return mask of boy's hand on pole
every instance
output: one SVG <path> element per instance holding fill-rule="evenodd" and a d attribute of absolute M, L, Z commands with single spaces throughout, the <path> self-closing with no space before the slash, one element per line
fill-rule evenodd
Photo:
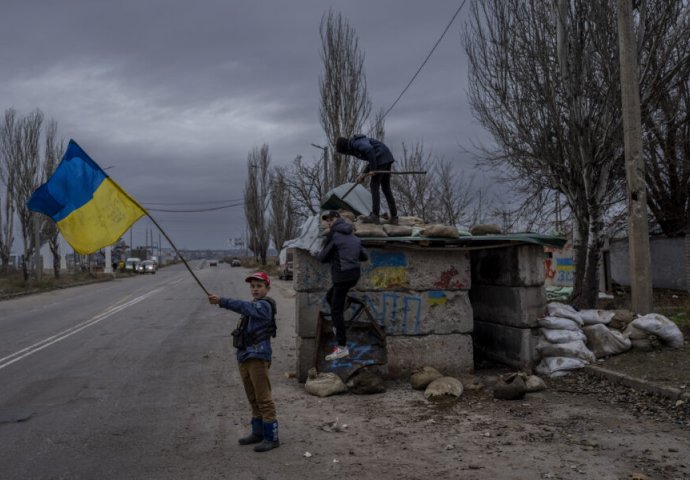
<path fill-rule="evenodd" d="M 220 297 L 214 294 L 209 294 L 208 297 L 210 304 L 215 305 L 219 304 L 220 298 Z"/>

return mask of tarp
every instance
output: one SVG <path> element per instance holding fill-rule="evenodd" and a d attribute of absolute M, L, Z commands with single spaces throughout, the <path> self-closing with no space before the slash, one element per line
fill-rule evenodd
<path fill-rule="evenodd" d="M 297 248 L 308 251 L 314 256 L 322 249 L 324 237 L 321 236 L 321 221 L 319 215 L 313 215 L 309 217 L 299 226 L 296 238 L 284 242 L 283 247 L 279 255 L 281 259 L 285 258 L 287 248 Z"/>
<path fill-rule="evenodd" d="M 343 209 L 351 211 L 356 215 L 368 215 L 372 209 L 372 200 L 370 192 L 359 183 L 348 194 L 347 192 L 353 187 L 354 183 L 345 183 L 327 192 L 322 202 L 321 206 L 323 210 L 338 210 Z"/>

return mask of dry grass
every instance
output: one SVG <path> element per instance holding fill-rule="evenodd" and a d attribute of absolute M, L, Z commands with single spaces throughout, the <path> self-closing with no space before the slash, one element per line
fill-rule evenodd
<path fill-rule="evenodd" d="M 88 272 L 64 273 L 57 279 L 49 273 L 45 274 L 40 282 L 32 279 L 25 281 L 20 271 L 14 271 L 4 274 L 0 274 L 0 298 L 21 294 L 34 292 L 45 291 L 88 283 L 103 281 L 112 279 L 112 275 L 107 275 L 100 273 L 89 274 Z M 117 274 L 122 276 L 122 273 Z"/>

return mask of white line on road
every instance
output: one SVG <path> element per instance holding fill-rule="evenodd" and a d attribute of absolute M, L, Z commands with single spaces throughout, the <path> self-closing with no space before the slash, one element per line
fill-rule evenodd
<path fill-rule="evenodd" d="M 165 287 L 160 287 L 145 294 L 135 298 L 123 304 L 114 307 L 89 319 L 57 334 L 42 340 L 32 345 L 0 359 L 0 370 L 26 357 L 75 334 L 84 329 L 94 325 L 128 307 L 140 302 L 163 289 Z"/>

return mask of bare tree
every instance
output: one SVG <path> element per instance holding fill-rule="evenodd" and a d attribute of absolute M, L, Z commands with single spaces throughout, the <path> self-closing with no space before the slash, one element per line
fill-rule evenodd
<path fill-rule="evenodd" d="M 320 32 L 322 47 L 321 57 L 323 62 L 324 70 L 319 82 L 321 100 L 320 111 L 320 121 L 333 153 L 333 166 L 330 177 L 323 180 L 326 190 L 345 182 L 351 169 L 351 158 L 335 153 L 335 139 L 340 136 L 346 137 L 360 132 L 371 111 L 371 104 L 367 91 L 366 77 L 364 70 L 364 54 L 359 50 L 358 39 L 354 31 L 340 13 L 329 12 L 321 19 Z"/>
<path fill-rule="evenodd" d="M 436 212 L 436 220 L 449 225 L 468 224 L 472 216 L 470 207 L 474 196 L 476 192 L 473 186 L 474 181 L 473 177 L 466 178 L 463 174 L 454 170 L 454 166 L 450 161 L 439 159 L 436 164 L 434 172 L 434 188 L 437 205 Z"/>
<path fill-rule="evenodd" d="M 269 173 L 270 159 L 268 144 L 264 144 L 260 149 L 255 147 L 248 155 L 247 164 L 248 177 L 244 189 L 244 205 L 249 237 L 249 247 L 262 265 L 266 265 L 268 248 L 270 243 L 270 235 L 267 216 L 270 199 L 270 177 Z"/>
<path fill-rule="evenodd" d="M 283 172 L 283 178 L 291 198 L 298 217 L 304 217 L 319 213 L 321 201 L 327 192 L 326 187 L 323 181 L 324 175 L 322 166 L 316 163 L 310 165 L 304 162 L 302 157 L 298 156 L 293 160 L 293 164 Z"/>
<path fill-rule="evenodd" d="M 499 146 L 498 150 L 483 150 L 485 163 L 509 175 L 518 188 L 528 194 L 548 190 L 562 192 L 574 214 L 583 241 L 576 246 L 576 275 L 574 301 L 581 306 L 594 306 L 598 290 L 598 259 L 603 240 L 603 221 L 608 205 L 620 196 L 622 156 L 620 104 L 616 52 L 615 22 L 608 2 L 566 1 L 548 2 L 544 1 L 494 0 L 479 2 L 475 0 L 472 4 L 470 27 L 466 33 L 465 44 L 470 66 L 470 101 L 476 117 L 490 132 Z"/>
<path fill-rule="evenodd" d="M 2 125 L 0 127 L 0 182 L 4 187 L 3 197 L 0 197 L 0 261 L 2 273 L 7 271 L 14 238 L 14 233 L 13 229 L 15 209 L 14 196 L 17 168 L 15 164 L 18 160 L 17 148 L 14 142 L 17 126 L 16 112 L 13 108 L 5 111 Z"/>
<path fill-rule="evenodd" d="M 642 67 L 640 77 L 642 102 L 643 152 L 646 161 L 647 193 L 648 205 L 662 231 L 669 236 L 682 236 L 689 225 L 690 213 L 690 6 L 687 1 L 649 0 L 640 4 L 639 17 L 639 47 Z"/>
<path fill-rule="evenodd" d="M 61 155 L 64 150 L 64 140 L 57 140 L 57 123 L 51 119 L 47 125 L 45 133 L 45 148 L 42 181 L 43 184 L 50 178 L 56 169 Z M 59 278 L 60 274 L 59 231 L 55 222 L 48 217 L 44 217 L 41 229 L 41 243 L 47 242 L 53 258 L 53 270 L 55 278 Z"/>
<path fill-rule="evenodd" d="M 294 238 L 297 228 L 297 217 L 293 202 L 286 182 L 284 169 L 276 168 L 271 178 L 271 207 L 270 230 L 276 249 L 280 251 L 285 241 Z"/>
<path fill-rule="evenodd" d="M 598 282 L 598 260 L 609 211 L 623 200 L 623 162 L 620 84 L 615 1 L 564 0 L 523 2 L 518 0 L 474 2 L 470 22 L 464 41 L 470 64 L 470 100 L 476 117 L 493 135 L 499 149 L 482 151 L 484 161 L 513 180 L 517 190 L 533 197 L 545 190 L 562 193 L 574 217 L 576 274 L 573 301 L 581 306 L 593 306 L 597 298 Z M 656 153 L 649 151 L 650 141 L 645 146 L 646 157 L 662 169 L 658 176 L 648 175 L 648 190 L 656 188 L 649 183 L 667 183 L 661 190 L 680 190 L 679 198 L 687 199 L 687 184 L 682 184 L 685 166 L 678 159 L 678 153 L 660 146 L 673 143 L 678 120 L 684 118 L 666 110 L 669 100 L 677 103 L 688 80 L 689 20 L 690 9 L 684 0 L 650 0 L 637 3 L 637 28 L 642 109 L 648 137 L 653 137 L 652 124 L 657 124 Z M 683 166 L 680 170 L 663 170 L 663 163 Z"/>
<path fill-rule="evenodd" d="M 13 165 L 16 169 L 16 181 L 14 191 L 15 206 L 20 223 L 22 237 L 24 245 L 24 253 L 22 265 L 24 280 L 29 280 L 29 260 L 34 251 L 34 244 L 32 240 L 34 216 L 41 214 L 30 211 L 27 206 L 27 201 L 40 184 L 41 174 L 40 138 L 43 121 L 43 113 L 39 110 L 35 110 L 17 122 L 17 127 L 12 141 L 16 159 Z"/>

